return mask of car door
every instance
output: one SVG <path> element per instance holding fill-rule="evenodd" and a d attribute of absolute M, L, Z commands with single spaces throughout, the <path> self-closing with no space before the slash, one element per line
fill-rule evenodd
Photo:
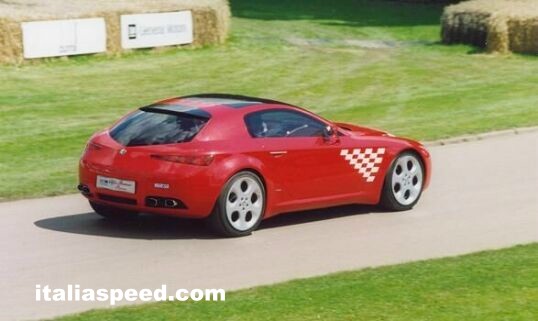
<path fill-rule="evenodd" d="M 326 139 L 323 135 L 328 124 L 316 119 L 305 113 L 289 109 L 272 109 L 251 113 L 245 118 L 248 129 L 252 137 L 258 141 L 261 151 L 258 156 L 263 162 L 267 173 L 271 178 L 275 187 L 274 194 L 278 203 L 289 204 L 293 210 L 293 203 L 298 205 L 308 202 L 320 202 L 354 192 L 350 183 L 353 170 L 341 155 L 342 145 L 339 139 Z"/>

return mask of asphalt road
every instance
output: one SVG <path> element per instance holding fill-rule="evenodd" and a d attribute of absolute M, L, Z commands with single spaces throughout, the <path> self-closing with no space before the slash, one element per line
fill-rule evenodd
<path fill-rule="evenodd" d="M 0 249 L 0 320 L 19 320 L 49 317 L 105 306 L 104 303 L 53 303 L 35 302 L 35 284 L 64 288 L 69 284 L 79 284 L 83 287 L 98 288 L 157 288 L 166 283 L 169 289 L 186 288 L 217 288 L 234 289 L 345 270 L 460 254 L 538 241 L 538 132 L 532 132 L 467 143 L 432 147 L 434 174 L 431 187 L 414 210 L 403 213 L 378 212 L 375 207 L 353 206 L 298 213 L 267 220 L 253 236 L 237 239 L 214 239 L 198 222 L 146 216 L 123 224 L 104 221 L 92 212 L 84 199 L 78 195 L 0 203 Z"/>

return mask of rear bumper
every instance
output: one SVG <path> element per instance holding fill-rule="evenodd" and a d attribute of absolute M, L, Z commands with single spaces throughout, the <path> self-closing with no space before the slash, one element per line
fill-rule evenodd
<path fill-rule="evenodd" d="M 91 201 L 96 203 L 140 212 L 171 216 L 197 218 L 207 217 L 211 212 L 220 192 L 220 184 L 214 181 L 209 167 L 189 165 L 172 165 L 160 170 L 147 171 L 132 169 L 128 170 L 114 169 L 94 164 L 83 158 L 79 163 L 79 184 L 78 188 L 82 195 Z M 101 188 L 97 188 L 96 183 L 97 175 L 135 181 L 136 185 L 134 194 Z M 171 200 L 175 201 L 174 206 L 167 206 L 172 204 Z M 161 188 L 166 185 L 169 188 Z"/>

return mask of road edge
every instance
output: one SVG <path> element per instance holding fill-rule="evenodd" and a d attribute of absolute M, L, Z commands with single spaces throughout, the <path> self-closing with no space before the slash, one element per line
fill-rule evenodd
<path fill-rule="evenodd" d="M 463 143 L 483 140 L 505 136 L 522 134 L 534 132 L 538 131 L 538 126 L 533 126 L 531 127 L 523 127 L 482 133 L 469 135 L 466 135 L 449 138 L 432 141 L 428 141 L 422 142 L 426 146 L 442 146 L 446 145 Z"/>

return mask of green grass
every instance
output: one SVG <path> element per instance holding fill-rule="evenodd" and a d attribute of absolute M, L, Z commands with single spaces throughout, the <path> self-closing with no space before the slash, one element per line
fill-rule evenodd
<path fill-rule="evenodd" d="M 494 251 L 483 252 L 470 255 L 334 274 L 315 278 L 296 280 L 275 285 L 259 287 L 228 293 L 224 302 L 172 302 L 156 303 L 104 310 L 97 310 L 56 319 L 56 321 L 128 321 L 143 320 L 147 321 L 204 320 L 295 320 L 299 321 L 308 320 L 427 321 L 529 321 L 538 319 L 538 243 Z"/>
<path fill-rule="evenodd" d="M 77 160 L 90 134 L 108 125 L 129 110 L 161 98 L 199 92 L 224 92 L 263 96 L 305 106 L 331 119 L 348 121 L 386 129 L 396 134 L 427 140 L 456 135 L 538 124 L 538 90 L 538 58 L 530 56 L 491 56 L 471 53 L 473 48 L 465 46 L 445 46 L 438 44 L 442 6 L 378 1 L 340 0 L 329 3 L 321 0 L 301 1 L 266 0 L 260 1 L 232 0 L 233 17 L 231 38 L 226 45 L 199 49 L 173 50 L 162 52 L 140 51 L 121 58 L 103 57 L 80 57 L 19 66 L 0 66 L 0 200 L 60 194 L 75 192 Z M 368 49 L 357 45 L 357 40 L 386 41 L 390 48 Z"/>

